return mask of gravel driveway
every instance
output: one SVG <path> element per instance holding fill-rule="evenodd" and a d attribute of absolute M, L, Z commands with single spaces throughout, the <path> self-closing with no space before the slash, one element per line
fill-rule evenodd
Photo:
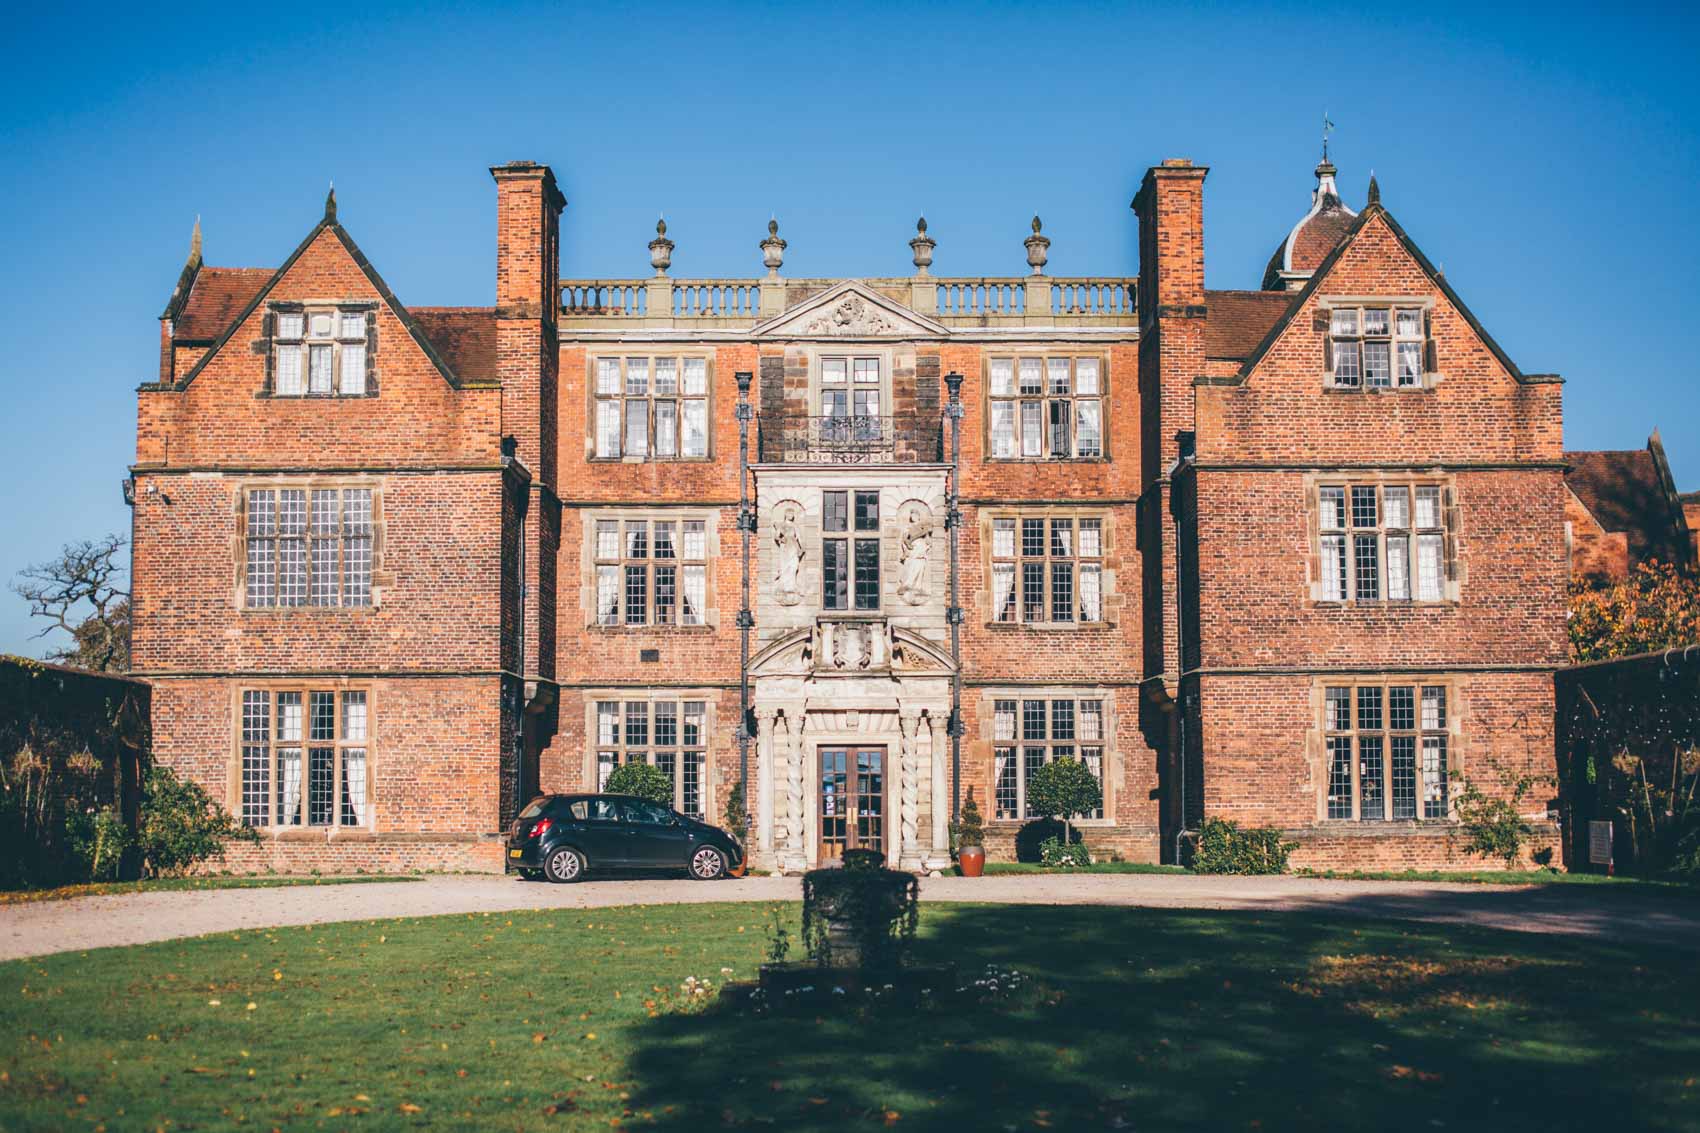
<path fill-rule="evenodd" d="M 497 876 L 436 876 L 413 882 L 139 893 L 83 897 L 0 908 L 0 960 L 274 926 L 461 913 L 646 904 L 798 900 L 801 894 L 797 878 L 765 877 L 707 883 L 670 879 L 597 881 L 561 886 Z M 969 879 L 950 877 L 923 879 L 922 900 L 1289 911 L 1465 924 L 1490 928 L 1630 940 L 1700 951 L 1700 902 L 1564 885 L 1507 887 L 1457 884 L 1337 881 L 1294 877 L 1252 878 L 1101 874 L 1097 875 L 1008 875 Z"/>

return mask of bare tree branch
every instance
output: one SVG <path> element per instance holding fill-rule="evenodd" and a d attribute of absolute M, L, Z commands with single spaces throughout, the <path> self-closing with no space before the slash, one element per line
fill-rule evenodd
<path fill-rule="evenodd" d="M 40 638 L 60 629 L 71 637 L 73 646 L 51 653 L 49 658 L 101 670 L 128 669 L 130 591 L 119 584 L 126 570 L 119 560 L 127 541 L 119 535 L 108 535 L 100 539 L 66 544 L 57 560 L 28 566 L 15 579 L 10 588 L 29 604 L 32 617 L 44 618 L 50 623 L 35 636 Z"/>

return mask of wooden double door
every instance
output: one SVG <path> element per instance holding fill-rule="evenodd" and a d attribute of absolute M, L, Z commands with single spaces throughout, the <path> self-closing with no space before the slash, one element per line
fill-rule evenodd
<path fill-rule="evenodd" d="M 886 747 L 823 747 L 819 749 L 819 783 L 817 803 L 818 864 L 828 865 L 841 859 L 845 850 L 856 848 L 884 850 L 884 820 Z"/>

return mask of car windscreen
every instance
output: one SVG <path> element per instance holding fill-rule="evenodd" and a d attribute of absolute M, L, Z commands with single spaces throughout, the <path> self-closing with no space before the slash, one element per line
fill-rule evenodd
<path fill-rule="evenodd" d="M 517 817 L 521 819 L 528 819 L 536 817 L 542 813 L 549 800 L 546 796 L 533 800 Z"/>

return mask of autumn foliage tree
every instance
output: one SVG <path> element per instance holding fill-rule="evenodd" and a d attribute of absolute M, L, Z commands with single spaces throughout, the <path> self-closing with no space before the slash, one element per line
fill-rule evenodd
<path fill-rule="evenodd" d="M 1569 634 L 1572 660 L 1579 663 L 1602 660 L 1700 643 L 1700 577 L 1664 563 L 1652 562 L 1639 565 L 1627 579 L 1603 585 L 1584 582 L 1570 584 Z"/>

